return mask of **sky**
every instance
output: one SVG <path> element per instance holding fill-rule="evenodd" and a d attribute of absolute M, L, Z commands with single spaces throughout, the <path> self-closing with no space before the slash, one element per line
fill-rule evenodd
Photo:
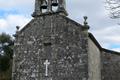
<path fill-rule="evenodd" d="M 89 33 L 90 32 L 92 33 L 103 48 L 111 49 L 116 51 L 120 51 L 120 25 L 116 24 L 119 22 L 120 22 L 120 19 L 114 20 L 109 18 L 109 11 L 105 9 L 105 0 L 71 0 L 66 0 L 66 5 L 67 11 L 69 15 L 68 17 L 72 19 L 81 24 L 83 24 L 84 18 L 83 20 L 83 16 L 88 16 L 88 20 L 87 21 L 90 27 Z M 32 19 L 31 14 L 33 13 L 34 9 L 34 0 L 0 0 L 0 33 L 5 32 L 12 35 L 13 34 L 14 34 L 16 30 L 16 26 L 20 26 L 22 28 Z"/>

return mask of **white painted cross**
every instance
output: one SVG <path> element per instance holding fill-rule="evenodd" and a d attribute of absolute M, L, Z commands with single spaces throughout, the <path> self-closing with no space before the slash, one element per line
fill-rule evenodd
<path fill-rule="evenodd" d="M 50 63 L 47 59 L 44 63 L 45 67 L 46 65 L 45 76 L 48 76 L 48 66 Z"/>

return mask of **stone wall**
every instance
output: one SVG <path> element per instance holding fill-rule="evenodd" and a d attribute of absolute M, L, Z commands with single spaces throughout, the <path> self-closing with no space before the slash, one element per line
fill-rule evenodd
<path fill-rule="evenodd" d="M 89 47 L 89 50 L 88 57 L 89 71 L 88 69 L 89 73 L 89 80 L 101 80 L 101 59 L 100 55 L 101 57 L 101 52 L 99 48 L 98 49 L 98 45 L 97 47 L 96 45 L 89 37 L 88 41 L 89 45 L 88 43 Z"/>
<path fill-rule="evenodd" d="M 120 80 L 120 53 L 108 50 L 104 49 L 102 53 L 102 80 Z"/>
<path fill-rule="evenodd" d="M 13 80 L 47 80 L 45 79 L 54 80 L 87 80 L 88 78 L 88 34 L 87 30 L 84 30 L 82 25 L 79 24 L 73 21 L 66 17 L 62 16 L 58 14 L 53 14 L 51 15 L 47 15 L 35 18 L 19 32 L 17 38 L 16 36 L 15 48 L 14 53 L 15 51 L 14 60 L 14 65 L 13 76 Z M 46 59 L 47 60 L 50 62 L 50 65 L 48 65 L 48 76 L 45 76 L 45 67 L 44 63 Z"/>

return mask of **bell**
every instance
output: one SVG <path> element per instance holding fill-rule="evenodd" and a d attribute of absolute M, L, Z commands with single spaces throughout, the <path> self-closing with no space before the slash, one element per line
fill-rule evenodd
<path fill-rule="evenodd" d="M 43 0 L 41 7 L 43 9 L 47 9 L 47 4 L 46 0 Z"/>
<path fill-rule="evenodd" d="M 57 0 L 52 0 L 52 6 L 58 6 L 58 4 Z"/>

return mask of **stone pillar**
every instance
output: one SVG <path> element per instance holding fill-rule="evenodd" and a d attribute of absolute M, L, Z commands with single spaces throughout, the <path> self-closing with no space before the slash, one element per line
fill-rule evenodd
<path fill-rule="evenodd" d="M 67 16 L 68 14 L 66 10 L 66 5 L 65 0 L 58 0 L 58 8 L 57 12 L 61 12 L 63 16 L 64 15 Z"/>
<path fill-rule="evenodd" d="M 47 11 L 48 13 L 52 13 L 52 6 L 51 5 L 52 1 L 50 0 L 48 0 L 48 6 Z"/>
<path fill-rule="evenodd" d="M 39 0 L 35 0 L 35 10 L 32 15 L 33 17 L 41 15 L 42 11 L 40 7 L 41 5 L 41 1 Z"/>

